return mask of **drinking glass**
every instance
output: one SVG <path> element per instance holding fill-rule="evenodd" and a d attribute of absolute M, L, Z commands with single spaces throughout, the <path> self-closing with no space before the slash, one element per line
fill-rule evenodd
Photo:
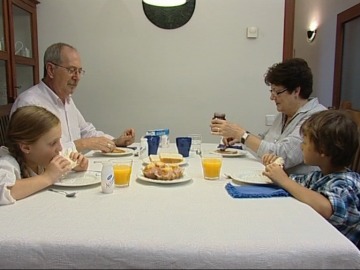
<path fill-rule="evenodd" d="M 215 180 L 220 178 L 220 174 L 222 165 L 222 156 L 221 154 L 213 153 L 204 153 L 201 158 L 204 178 L 208 180 Z"/>
<path fill-rule="evenodd" d="M 160 136 L 152 135 L 147 135 L 143 137 L 146 138 L 147 138 L 148 148 L 148 155 L 155 155 L 157 154 L 160 142 Z"/>
<path fill-rule="evenodd" d="M 201 148 L 202 138 L 201 134 L 190 134 L 189 137 L 192 138 L 192 142 L 191 146 L 190 151 L 192 154 L 196 154 L 201 155 Z"/>
<path fill-rule="evenodd" d="M 132 170 L 133 160 L 129 159 L 122 160 L 118 159 L 120 160 L 113 161 L 113 168 L 114 172 L 115 186 L 118 187 L 124 187 L 129 186 Z"/>
<path fill-rule="evenodd" d="M 176 140 L 176 144 L 178 151 L 178 153 L 182 155 L 184 157 L 189 157 L 189 153 L 192 143 L 192 138 L 188 137 L 177 137 Z"/>

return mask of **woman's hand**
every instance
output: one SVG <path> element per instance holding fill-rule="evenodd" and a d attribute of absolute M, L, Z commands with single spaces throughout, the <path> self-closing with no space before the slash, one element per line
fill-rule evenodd
<path fill-rule="evenodd" d="M 69 156 L 69 158 L 77 163 L 77 166 L 72 169 L 75 171 L 86 171 L 88 167 L 89 162 L 87 158 L 82 154 L 78 152 L 71 152 Z"/>
<path fill-rule="evenodd" d="M 210 126 L 212 132 L 220 135 L 227 139 L 224 142 L 224 144 L 233 144 L 236 142 L 240 142 L 241 138 L 245 131 L 245 129 L 241 128 L 241 127 L 234 123 L 229 122 L 225 120 L 219 119 L 212 119 Z"/>
<path fill-rule="evenodd" d="M 240 140 L 235 139 L 231 137 L 223 137 L 222 140 L 223 144 L 227 146 L 230 146 L 240 142 Z"/>

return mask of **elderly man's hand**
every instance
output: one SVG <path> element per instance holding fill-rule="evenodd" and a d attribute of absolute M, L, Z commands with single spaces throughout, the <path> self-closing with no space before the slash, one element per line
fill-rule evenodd
<path fill-rule="evenodd" d="M 130 145 L 135 142 L 135 130 L 131 128 L 130 129 L 126 129 L 123 134 L 118 137 L 115 141 L 115 143 L 117 146 L 121 146 L 125 147 L 129 145 Z"/>

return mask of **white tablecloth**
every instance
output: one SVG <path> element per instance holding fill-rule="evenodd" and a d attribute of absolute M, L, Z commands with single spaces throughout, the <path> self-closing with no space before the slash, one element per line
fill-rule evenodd
<path fill-rule="evenodd" d="M 171 185 L 162 185 L 142 182 L 135 177 L 140 171 L 142 163 L 136 156 L 130 186 L 126 188 L 116 188 L 113 194 L 102 194 L 100 185 L 76 188 L 79 192 L 76 198 L 69 198 L 46 190 L 8 206 L 0 206 L 0 268 L 229 268 L 310 268 L 314 269 L 325 268 L 360 268 L 360 253 L 352 243 L 310 207 L 290 197 L 284 198 L 254 199 L 235 199 L 229 196 L 224 187 L 228 180 L 223 177 L 217 181 L 203 180 L 199 156 L 190 156 L 185 171 L 193 178 L 190 182 Z M 246 157 L 224 158 L 222 173 L 238 172 L 244 169 L 264 167 L 255 159 L 248 155 Z M 101 165 L 93 162 L 100 159 L 109 159 L 109 157 L 91 157 L 90 170 L 101 170 Z M 202 148 L 211 149 L 217 145 L 204 144 Z"/>

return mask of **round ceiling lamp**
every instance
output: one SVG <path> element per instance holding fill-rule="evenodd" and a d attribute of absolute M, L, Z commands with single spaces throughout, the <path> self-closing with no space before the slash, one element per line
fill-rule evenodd
<path fill-rule="evenodd" d="M 149 21 L 155 25 L 160 28 L 167 29 L 175 29 L 180 27 L 186 24 L 191 18 L 194 12 L 196 0 L 185 0 L 183 4 L 176 6 L 159 6 L 146 3 L 151 0 L 143 0 L 142 3 L 144 12 Z M 169 0 L 164 0 L 161 2 L 168 2 L 172 2 Z M 161 0 L 157 0 L 158 3 Z"/>
<path fill-rule="evenodd" d="M 144 0 L 142 1 L 149 5 L 164 7 L 171 7 L 178 6 L 182 5 L 186 3 L 186 0 Z"/>

